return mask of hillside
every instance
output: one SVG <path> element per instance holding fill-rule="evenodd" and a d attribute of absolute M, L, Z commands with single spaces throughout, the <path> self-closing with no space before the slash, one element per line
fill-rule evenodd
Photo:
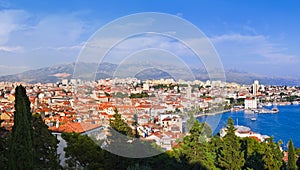
<path fill-rule="evenodd" d="M 71 63 L 69 64 L 64 64 L 53 66 L 36 69 L 31 70 L 16 74 L 12 75 L 0 76 L 0 81 L 19 82 L 23 81 L 24 82 L 34 83 L 41 82 L 41 83 L 56 82 L 60 80 L 65 78 L 69 79 L 73 77 L 75 63 Z M 272 85 L 300 85 L 300 78 L 275 77 L 271 77 L 250 73 L 245 72 L 237 70 L 225 70 L 226 80 L 228 82 L 234 82 L 242 84 L 252 84 L 254 80 L 259 80 L 261 84 Z M 98 67 L 96 77 L 96 79 L 107 78 L 113 77 L 115 70 L 119 67 L 115 64 L 107 63 L 103 63 L 99 65 L 94 63 L 81 63 L 77 64 L 77 68 L 79 65 L 81 69 L 89 70 L 90 68 L 94 68 Z M 159 69 L 152 68 L 136 73 L 135 77 L 142 80 L 149 79 L 171 78 L 172 76 L 166 72 Z M 206 71 L 202 68 L 192 68 L 192 70 L 197 79 L 204 81 L 209 79 Z M 190 78 L 183 75 L 178 70 L 178 73 L 183 79 L 190 80 Z M 134 66 L 127 65 L 128 70 L 129 69 Z M 167 68 L 164 70 L 169 70 Z M 168 68 L 170 69 L 175 69 L 173 68 Z"/>

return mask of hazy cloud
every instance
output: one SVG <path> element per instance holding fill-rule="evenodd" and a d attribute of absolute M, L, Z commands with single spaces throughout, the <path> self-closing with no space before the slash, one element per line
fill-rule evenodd
<path fill-rule="evenodd" d="M 267 36 L 261 35 L 252 35 L 230 34 L 226 34 L 210 38 L 219 51 L 220 56 L 226 57 L 235 57 L 240 59 L 240 62 L 251 62 L 262 63 L 266 62 L 269 64 L 281 64 L 294 62 L 298 62 L 298 58 L 294 55 L 287 53 L 287 49 L 282 46 L 282 45 L 271 42 Z"/>
<path fill-rule="evenodd" d="M 69 62 L 74 62 L 83 44 L 82 42 L 88 38 L 82 35 L 84 35 L 88 26 L 80 17 L 80 13 L 57 14 L 53 15 L 50 14 L 43 17 L 39 17 L 22 10 L 0 10 L 0 53 L 2 53 L 1 58 L 9 58 L 12 60 L 1 60 L 1 65 L 8 65 L 12 62 L 16 63 L 17 65 L 26 63 L 30 67 L 34 68 Z"/>
<path fill-rule="evenodd" d="M 10 39 L 11 33 L 18 30 L 22 29 L 23 26 L 25 22 L 29 17 L 28 13 L 22 10 L 0 10 L 0 45 L 6 44 Z"/>

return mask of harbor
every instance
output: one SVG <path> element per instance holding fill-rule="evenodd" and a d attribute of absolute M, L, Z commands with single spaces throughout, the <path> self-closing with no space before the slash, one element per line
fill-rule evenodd
<path fill-rule="evenodd" d="M 227 112 L 223 114 L 208 116 L 207 115 L 199 117 L 198 118 L 199 121 L 208 123 L 212 128 L 214 135 L 220 132 L 221 128 L 226 127 L 227 120 L 230 116 L 235 122 L 235 125 L 239 125 L 246 126 L 250 128 L 255 132 L 266 135 L 270 136 L 274 136 L 275 141 L 283 140 L 283 146 L 287 144 L 288 140 L 292 139 L 296 147 L 300 147 L 300 139 L 298 135 L 300 130 L 300 122 L 297 120 L 300 120 L 300 105 L 295 105 L 291 104 L 293 105 L 277 106 L 279 111 L 277 114 L 249 114 L 245 113 L 245 110 L 240 110 L 236 112 Z M 273 106 L 266 106 L 267 109 L 271 109 Z"/>

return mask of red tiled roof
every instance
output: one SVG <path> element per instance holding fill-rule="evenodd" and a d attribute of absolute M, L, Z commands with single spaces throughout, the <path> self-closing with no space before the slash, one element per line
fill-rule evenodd
<path fill-rule="evenodd" d="M 70 133 L 71 132 L 81 133 L 86 132 L 86 131 L 91 130 L 100 126 L 101 125 L 86 123 L 71 122 L 67 122 L 67 123 L 60 125 L 58 128 L 54 127 L 50 127 L 49 130 L 57 132 L 66 132 Z"/>

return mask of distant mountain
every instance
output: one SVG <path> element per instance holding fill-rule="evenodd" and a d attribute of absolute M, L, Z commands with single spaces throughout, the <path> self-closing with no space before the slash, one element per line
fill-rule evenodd
<path fill-rule="evenodd" d="M 70 64 L 64 64 L 48 67 L 42 68 L 26 71 L 22 73 L 12 75 L 0 76 L 0 81 L 19 82 L 23 82 L 36 83 L 40 82 L 43 83 L 56 82 L 66 78 L 69 79 L 73 77 L 75 65 L 77 69 L 88 71 L 88 72 L 93 70 L 93 68 L 97 68 L 96 79 L 109 78 L 113 77 L 115 70 L 118 69 L 118 65 L 109 63 L 101 63 L 100 65 L 93 63 L 72 63 Z M 260 84 L 273 85 L 300 85 L 300 79 L 298 78 L 275 77 L 271 77 L 249 73 L 238 70 L 226 70 L 225 73 L 227 82 L 234 82 L 242 84 L 252 84 L 254 80 L 259 80 Z M 135 74 L 135 77 L 142 80 L 151 79 L 172 78 L 172 76 L 168 73 L 159 69 L 153 68 L 149 68 Z M 201 68 L 192 68 L 191 70 L 194 74 L 197 79 L 204 81 L 208 80 L 209 78 L 205 69 Z M 179 68 L 177 73 L 184 79 L 189 79 L 189 77 L 185 76 Z M 130 69 L 135 66 L 129 65 L 125 68 Z M 177 70 L 171 66 L 163 66 L 166 67 L 170 67 L 169 69 Z M 167 68 L 163 70 L 168 70 Z"/>
<path fill-rule="evenodd" d="M 231 70 L 225 72 L 226 74 L 226 81 L 229 82 L 235 82 L 243 84 L 252 84 L 254 80 L 257 80 L 261 83 L 259 84 L 272 85 L 281 85 L 296 86 L 300 86 L 300 79 L 298 78 L 280 77 L 273 77 L 251 73 L 243 72 L 238 71 L 238 72 Z"/>
<path fill-rule="evenodd" d="M 31 70 L 16 74 L 12 75 L 1 76 L 0 79 L 0 81 L 21 82 L 20 81 L 33 83 L 42 82 L 42 83 L 55 82 L 59 80 L 60 79 L 60 75 L 58 74 L 66 74 L 62 76 L 68 78 L 71 76 L 74 69 L 74 64 L 64 64 L 60 65 L 42 68 Z"/>

